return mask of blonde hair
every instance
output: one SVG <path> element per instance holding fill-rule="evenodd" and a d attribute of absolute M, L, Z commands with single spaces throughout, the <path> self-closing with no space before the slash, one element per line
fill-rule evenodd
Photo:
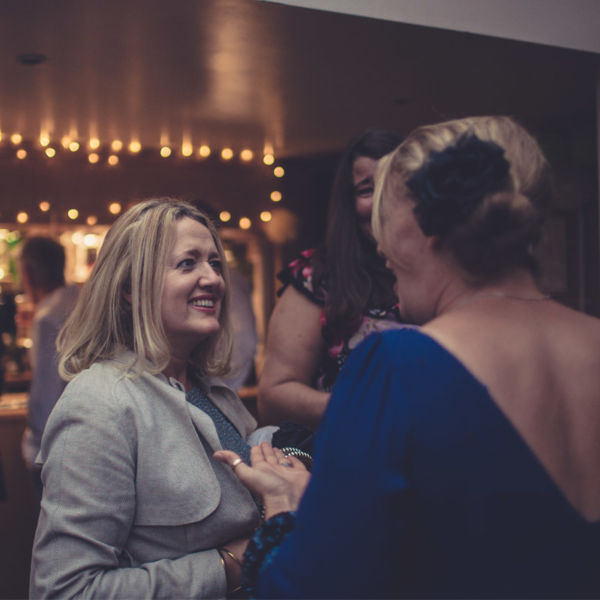
<path fill-rule="evenodd" d="M 481 203 L 464 222 L 440 237 L 441 244 L 452 252 L 459 263 L 473 280 L 488 280 L 500 276 L 514 267 L 537 268 L 532 253 L 533 246 L 539 241 L 544 214 L 553 192 L 553 185 L 548 163 L 534 138 L 511 118 L 503 115 L 466 118 L 420 127 L 413 131 L 395 151 L 380 160 L 377 168 L 372 221 L 375 239 L 382 240 L 382 200 L 384 196 L 389 199 L 410 198 L 418 205 L 420 199 L 410 192 L 406 183 L 426 162 L 432 151 L 440 152 L 456 144 L 464 135 L 473 135 L 480 140 L 492 142 L 501 147 L 510 166 L 509 175 L 503 189 L 487 194 Z"/>
<path fill-rule="evenodd" d="M 157 374 L 167 366 L 172 352 L 162 325 L 161 306 L 165 260 L 174 243 L 174 223 L 184 217 L 193 219 L 207 227 L 213 239 L 222 263 L 226 290 L 219 317 L 220 331 L 199 344 L 190 357 L 190 367 L 197 376 L 227 373 L 231 351 L 231 330 L 229 322 L 229 276 L 223 247 L 214 225 L 206 215 L 188 203 L 170 198 L 146 200 L 134 206 L 115 221 L 107 234 L 89 278 L 82 288 L 76 307 L 59 335 L 57 343 L 60 356 L 59 373 L 65 380 L 69 380 L 96 361 L 112 358 L 124 348 L 134 351 L 135 360 L 131 366 L 138 375 L 143 369 Z"/>

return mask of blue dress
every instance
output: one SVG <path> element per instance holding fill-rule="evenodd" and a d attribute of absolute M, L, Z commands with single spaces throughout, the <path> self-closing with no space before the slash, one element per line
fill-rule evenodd
<path fill-rule="evenodd" d="M 316 441 L 313 476 L 299 510 L 293 531 L 286 537 L 272 561 L 263 567 L 257 590 L 257 597 L 336 598 L 375 598 L 394 597 L 469 598 L 600 597 L 600 522 L 589 523 L 573 508 L 479 381 L 452 355 L 431 338 L 413 328 L 372 335 L 354 351 L 341 372 Z"/>

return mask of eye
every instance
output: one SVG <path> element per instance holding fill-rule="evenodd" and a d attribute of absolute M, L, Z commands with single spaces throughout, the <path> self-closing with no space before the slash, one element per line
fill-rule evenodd
<path fill-rule="evenodd" d="M 374 190 L 373 186 L 365 186 L 357 189 L 355 189 L 355 195 L 358 197 L 368 197 L 373 195 L 374 191 Z"/>
<path fill-rule="evenodd" d="M 353 188 L 354 193 L 356 197 L 367 197 L 373 195 L 374 189 L 374 183 L 372 177 L 368 177 L 359 181 Z"/>
<path fill-rule="evenodd" d="M 221 259 L 217 258 L 213 258 L 208 260 L 209 264 L 214 271 L 220 274 L 222 274 L 223 270 L 223 267 Z"/>
<path fill-rule="evenodd" d="M 192 258 L 186 258 L 182 260 L 177 264 L 177 268 L 188 269 L 193 267 L 196 261 Z"/>

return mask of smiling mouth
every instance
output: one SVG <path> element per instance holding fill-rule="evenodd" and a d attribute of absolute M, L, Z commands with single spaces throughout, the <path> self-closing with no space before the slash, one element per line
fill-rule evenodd
<path fill-rule="evenodd" d="M 191 305 L 196 307 L 212 309 L 215 308 L 215 300 L 207 298 L 195 298 L 190 301 Z"/>

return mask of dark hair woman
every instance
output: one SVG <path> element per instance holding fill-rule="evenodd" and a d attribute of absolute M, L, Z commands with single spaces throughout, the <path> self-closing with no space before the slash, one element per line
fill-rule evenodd
<path fill-rule="evenodd" d="M 274 423 L 287 420 L 316 427 L 327 405 L 330 391 L 340 369 L 352 350 L 368 333 L 396 326 L 399 320 L 393 288 L 394 276 L 385 269 L 384 261 L 378 256 L 370 225 L 374 186 L 373 177 L 377 160 L 394 149 L 401 142 L 400 137 L 391 132 L 370 130 L 355 138 L 346 148 L 341 158 L 335 179 L 330 201 L 326 239 L 321 248 L 304 251 L 279 276 L 284 285 L 270 321 L 264 369 L 260 380 L 258 407 L 262 421 Z"/>

